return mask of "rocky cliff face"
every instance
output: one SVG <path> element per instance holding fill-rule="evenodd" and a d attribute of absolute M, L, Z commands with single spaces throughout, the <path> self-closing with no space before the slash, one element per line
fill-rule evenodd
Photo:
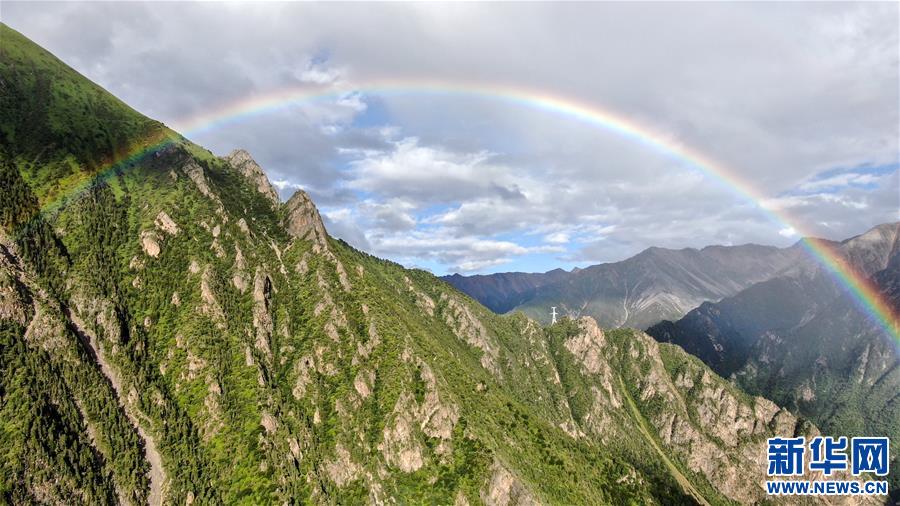
<path fill-rule="evenodd" d="M 260 193 L 275 206 L 280 205 L 280 200 L 277 192 L 270 182 L 264 171 L 250 155 L 245 149 L 236 149 L 222 159 L 227 162 L 249 181 L 251 185 L 256 187 L 257 191 Z"/>
<path fill-rule="evenodd" d="M 327 236 L 321 218 L 318 211 L 306 192 L 302 190 L 297 190 L 287 202 L 284 207 L 285 211 L 284 226 L 286 230 L 292 237 L 299 238 L 307 238 L 319 241 L 324 241 Z"/>

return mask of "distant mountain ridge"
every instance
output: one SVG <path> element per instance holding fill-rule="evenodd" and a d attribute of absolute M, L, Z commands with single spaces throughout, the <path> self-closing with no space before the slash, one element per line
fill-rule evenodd
<path fill-rule="evenodd" d="M 513 272 L 484 275 L 463 276 L 457 273 L 443 278 L 456 288 L 471 296 L 493 311 L 502 314 L 510 311 L 534 296 L 534 292 L 540 288 L 568 278 L 570 273 L 562 269 L 556 269 L 543 273 L 535 273 Z"/>
<path fill-rule="evenodd" d="M 624 261 L 596 265 L 568 272 L 558 269 L 541 274 L 509 273 L 469 276 L 453 275 L 442 278 L 499 314 L 519 310 L 542 322 L 549 322 L 549 307 L 556 306 L 571 317 L 592 316 L 603 326 L 645 328 L 666 319 L 677 319 L 704 302 L 718 300 L 733 295 L 755 283 L 766 280 L 792 265 L 804 254 L 798 245 L 786 248 L 748 244 L 737 246 L 710 246 L 700 249 L 689 248 L 677 250 L 652 247 Z"/>

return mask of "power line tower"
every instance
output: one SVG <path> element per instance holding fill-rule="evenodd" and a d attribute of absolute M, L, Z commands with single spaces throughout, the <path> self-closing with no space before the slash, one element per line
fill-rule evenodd
<path fill-rule="evenodd" d="M 551 324 L 556 324 L 557 322 L 557 309 L 554 305 L 554 307 L 551 307 L 552 312 L 551 315 L 552 319 Z"/>

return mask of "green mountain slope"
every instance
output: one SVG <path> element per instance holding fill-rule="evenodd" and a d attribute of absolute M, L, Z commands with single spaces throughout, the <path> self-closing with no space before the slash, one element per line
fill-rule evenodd
<path fill-rule="evenodd" d="M 770 435 L 816 434 L 816 428 L 764 399 L 746 396 L 679 349 L 630 330 L 602 331 L 592 319 L 568 320 L 547 329 L 522 315 L 499 317 L 432 275 L 369 256 L 329 237 L 312 202 L 301 190 L 284 204 L 274 199 L 264 174 L 245 151 L 218 158 L 131 110 L 4 25 L 0 29 L 2 228 L 0 239 L 0 497 L 10 503 L 165 504 L 373 503 L 434 504 L 721 504 L 764 501 L 764 439 Z"/>

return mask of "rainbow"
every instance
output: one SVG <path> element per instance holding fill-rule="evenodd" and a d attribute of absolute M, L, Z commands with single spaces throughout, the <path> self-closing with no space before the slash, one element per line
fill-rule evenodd
<path fill-rule="evenodd" d="M 801 244 L 846 290 L 862 310 L 900 345 L 900 315 L 862 273 L 858 272 L 826 241 L 813 238 L 783 213 L 767 204 L 766 197 L 736 171 L 680 143 L 676 140 L 598 106 L 522 87 L 463 82 L 380 79 L 351 89 L 298 87 L 286 88 L 236 101 L 178 122 L 174 128 L 187 137 L 213 130 L 221 126 L 292 105 L 338 100 L 352 96 L 415 95 L 454 95 L 495 100 L 568 117 L 616 134 L 678 161 L 702 173 L 742 199 L 752 203 L 774 223 L 793 230 L 803 238 Z M 153 153 L 166 145 L 184 138 L 171 132 L 162 139 L 144 146 L 102 168 L 95 180 Z M 89 187 L 89 183 L 79 185 L 42 207 L 42 211 L 60 207 L 63 201 Z"/>

